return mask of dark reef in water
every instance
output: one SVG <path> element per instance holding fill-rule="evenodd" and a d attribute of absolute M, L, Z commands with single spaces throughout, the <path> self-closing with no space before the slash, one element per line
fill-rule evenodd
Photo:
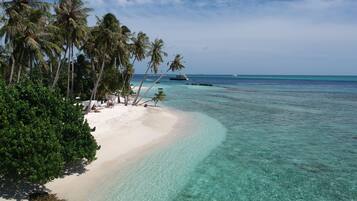
<path fill-rule="evenodd" d="M 207 83 L 186 83 L 186 85 L 190 85 L 199 86 L 213 86 L 213 84 Z"/>

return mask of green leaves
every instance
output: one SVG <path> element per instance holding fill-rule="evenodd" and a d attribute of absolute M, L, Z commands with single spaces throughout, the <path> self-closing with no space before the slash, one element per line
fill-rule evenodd
<path fill-rule="evenodd" d="M 95 159 L 95 154 L 98 147 L 94 138 L 90 133 L 90 129 L 82 113 L 80 108 L 63 99 L 57 94 L 53 92 L 41 85 L 26 81 L 16 85 L 6 87 L 2 81 L 0 84 L 0 117 L 0 156 L 1 160 L 0 167 L 0 176 L 3 176 L 40 183 L 44 183 L 57 177 L 63 173 L 66 164 L 84 160 L 91 161 Z"/>
<path fill-rule="evenodd" d="M 152 99 L 154 101 L 155 105 L 156 106 L 159 101 L 164 101 L 166 97 L 166 95 L 163 90 L 158 90 L 158 91 Z"/>
<path fill-rule="evenodd" d="M 151 69 L 151 71 L 157 74 L 159 67 L 162 63 L 163 61 L 163 57 L 167 57 L 167 53 L 163 51 L 164 45 L 164 43 L 162 39 L 155 39 L 155 41 L 151 43 L 151 48 L 149 52 L 150 60 L 149 65 Z"/>
<path fill-rule="evenodd" d="M 182 70 L 182 69 L 186 67 L 183 64 L 183 57 L 179 54 L 177 54 L 174 59 L 171 63 L 171 65 L 169 62 L 169 70 L 173 72 Z"/>

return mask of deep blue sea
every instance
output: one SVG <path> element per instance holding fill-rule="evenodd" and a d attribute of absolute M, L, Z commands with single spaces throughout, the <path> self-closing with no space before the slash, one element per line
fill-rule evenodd
<path fill-rule="evenodd" d="M 192 113 L 200 126 L 200 130 L 165 150 L 158 151 L 131 170 L 131 174 L 113 189 L 107 200 L 136 200 L 211 201 L 270 201 L 275 200 L 290 201 L 353 201 L 357 200 L 357 76 L 259 76 L 251 75 L 241 76 L 189 75 L 190 80 L 185 82 L 162 79 L 158 87 L 164 88 L 167 98 L 164 105 Z M 213 87 L 185 85 L 188 83 L 210 83 Z"/>

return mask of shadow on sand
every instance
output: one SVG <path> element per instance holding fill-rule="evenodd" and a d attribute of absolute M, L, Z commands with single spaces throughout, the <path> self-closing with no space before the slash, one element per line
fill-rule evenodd
<path fill-rule="evenodd" d="M 30 195 L 34 194 L 45 193 L 50 192 L 50 190 L 45 187 L 45 185 L 30 183 L 32 182 L 14 180 L 14 179 L 4 177 L 0 177 L 0 198 L 21 201 L 19 200 L 29 199 Z M 71 164 L 66 167 L 64 172 L 62 176 L 59 178 L 62 178 L 69 175 L 78 174 L 78 175 L 82 174 L 86 172 L 86 163 L 82 161 L 77 163 Z"/>

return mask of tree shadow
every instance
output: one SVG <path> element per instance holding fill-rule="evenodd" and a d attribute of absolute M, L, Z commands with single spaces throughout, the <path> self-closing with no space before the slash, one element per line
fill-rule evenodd
<path fill-rule="evenodd" d="M 48 191 L 48 189 L 46 189 L 44 185 L 38 184 L 34 184 L 29 182 L 23 181 L 16 181 L 12 179 L 8 178 L 1 177 L 0 180 L 0 198 L 10 199 L 19 200 L 28 199 L 30 194 L 36 193 L 37 192 L 41 192 Z"/>
<path fill-rule="evenodd" d="M 86 166 L 88 163 L 86 161 L 82 160 L 80 161 L 71 163 L 66 165 L 63 174 L 59 177 L 62 178 L 66 176 L 73 175 L 75 174 L 80 175 L 86 172 L 87 171 Z"/>
<path fill-rule="evenodd" d="M 26 200 L 29 199 L 30 195 L 34 194 L 43 193 L 47 193 L 51 191 L 44 186 L 46 185 L 32 183 L 27 181 L 20 181 L 12 178 L 6 177 L 1 177 L 0 175 L 0 199 L 2 198 L 6 199 L 10 199 L 18 201 L 26 199 Z M 75 174 L 80 175 L 86 172 L 87 169 L 84 167 L 88 164 L 84 161 L 80 161 L 80 162 L 73 163 L 66 165 L 65 169 L 63 173 L 59 178 L 62 178 L 66 176 L 73 175 Z"/>

